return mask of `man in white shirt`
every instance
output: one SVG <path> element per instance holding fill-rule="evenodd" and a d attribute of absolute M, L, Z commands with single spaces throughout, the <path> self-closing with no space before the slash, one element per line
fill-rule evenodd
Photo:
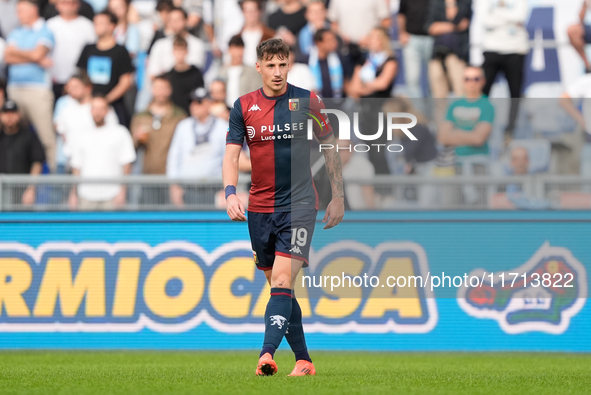
<path fill-rule="evenodd" d="M 130 133 L 126 128 L 118 124 L 106 124 L 106 117 L 109 111 L 109 105 L 105 97 L 93 97 L 91 111 L 95 127 L 80 135 L 72 155 L 73 174 L 85 178 L 98 178 L 102 179 L 113 178 L 120 178 L 130 172 L 132 162 L 136 160 L 136 153 Z M 112 210 L 125 204 L 127 187 L 116 184 L 81 184 L 77 187 L 72 188 L 69 199 L 69 205 L 71 209 L 92 210 Z"/>
<path fill-rule="evenodd" d="M 187 42 L 187 47 L 188 53 L 185 61 L 190 65 L 197 66 L 200 70 L 204 69 L 206 57 L 204 45 L 200 39 L 188 33 L 186 29 L 187 15 L 185 11 L 181 8 L 173 8 L 168 15 L 167 28 L 166 30 L 171 32 L 171 35 L 160 39 L 155 42 L 149 56 L 147 70 L 149 76 L 152 79 L 171 70 L 175 65 L 175 59 L 173 55 L 173 44 L 174 40 L 177 35 L 183 37 Z"/>
<path fill-rule="evenodd" d="M 390 13 L 387 2 L 383 0 L 339 0 L 330 2 L 328 10 L 328 17 L 333 25 L 333 30 L 339 34 L 346 44 L 352 43 L 359 44 L 366 38 L 372 29 L 379 25 L 387 29 L 391 25 L 390 17 Z"/>
<path fill-rule="evenodd" d="M 288 83 L 293 85 L 313 92 L 317 91 L 318 87 L 316 83 L 316 79 L 313 74 L 308 64 L 296 62 L 296 57 L 295 52 L 291 48 L 289 56 L 289 63 L 290 67 L 287 80 Z"/>
<path fill-rule="evenodd" d="M 84 47 L 88 44 L 94 43 L 96 39 L 93 23 L 86 18 L 79 15 L 78 13 L 80 5 L 79 0 L 57 0 L 56 7 L 59 15 L 49 19 L 47 22 L 47 26 L 54 36 L 55 44 L 53 51 L 53 65 L 51 71 L 54 95 L 56 100 L 63 95 L 64 86 L 76 70 L 76 64 Z"/>
<path fill-rule="evenodd" d="M 209 112 L 212 103 L 209 93 L 203 88 L 198 88 L 191 94 L 190 117 L 178 123 L 168 152 L 166 175 L 172 179 L 190 179 L 194 180 L 207 179 L 221 179 L 222 163 L 225 151 L 226 135 L 228 128 L 228 122 L 219 118 L 211 116 Z M 185 204 L 212 203 L 214 199 L 214 190 L 210 188 L 191 189 L 175 184 L 170 187 L 170 198 L 174 205 L 181 206 Z"/>
<path fill-rule="evenodd" d="M 68 159 L 71 155 L 71 152 L 76 143 L 76 138 L 81 134 L 93 129 L 95 125 L 91 112 L 92 90 L 92 83 L 89 77 L 85 73 L 81 72 L 72 76 L 67 84 L 68 95 L 74 100 L 68 100 L 55 119 L 55 124 L 56 130 L 63 139 L 64 143 L 63 152 Z M 106 124 L 110 125 L 119 123 L 117 116 L 111 106 L 105 119 Z"/>

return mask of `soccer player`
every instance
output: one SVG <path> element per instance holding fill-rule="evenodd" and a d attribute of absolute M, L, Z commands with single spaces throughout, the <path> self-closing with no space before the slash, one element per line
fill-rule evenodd
<path fill-rule="evenodd" d="M 289 66 L 289 47 L 280 39 L 270 39 L 258 44 L 256 69 L 262 76 L 263 87 L 236 100 L 231 111 L 225 156 L 223 163 L 223 178 L 228 216 L 235 221 L 247 221 L 244 206 L 235 194 L 238 177 L 239 157 L 245 138 L 250 149 L 252 166 L 251 187 L 248 208 L 248 226 L 257 269 L 263 270 L 271 288 L 271 295 L 265 311 L 265 335 L 256 375 L 273 375 L 278 371 L 273 356 L 284 336 L 295 354 L 296 364 L 290 376 L 315 375 L 316 371 L 307 350 L 302 323 L 302 312 L 293 291 L 296 278 L 302 267 L 307 267 L 310 243 L 314 229 L 318 207 L 317 197 L 310 170 L 310 143 L 308 139 L 307 126 L 310 113 L 324 122 L 314 122 L 314 135 L 324 144 L 329 144 L 334 148 L 323 151 L 331 184 L 332 198 L 323 220 L 326 229 L 336 226 L 344 217 L 344 199 L 341 161 L 327 116 L 319 112 L 325 106 L 316 94 L 286 83 Z"/>

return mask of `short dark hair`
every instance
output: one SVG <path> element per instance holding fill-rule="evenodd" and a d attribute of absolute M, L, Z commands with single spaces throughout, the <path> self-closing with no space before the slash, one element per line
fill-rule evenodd
<path fill-rule="evenodd" d="M 257 60 L 269 60 L 276 56 L 280 59 L 289 58 L 289 54 L 290 50 L 289 46 L 281 39 L 276 38 L 272 38 L 264 41 L 257 46 Z"/>
<path fill-rule="evenodd" d="M 244 48 L 245 44 L 241 36 L 241 35 L 237 34 L 239 35 L 234 35 L 229 41 L 229 46 L 233 46 L 240 47 Z"/>
<path fill-rule="evenodd" d="M 87 73 L 81 70 L 71 76 L 70 80 L 71 79 L 76 79 L 80 81 L 84 86 L 89 87 L 87 86 L 92 86 L 92 82 Z"/>
<path fill-rule="evenodd" d="M 109 104 L 108 100 L 107 99 L 105 94 L 96 92 L 98 93 L 92 93 L 92 99 L 99 99 L 103 100 Z"/>
<path fill-rule="evenodd" d="M 242 10 L 243 8 L 244 3 L 249 2 L 254 2 L 257 6 L 259 10 L 262 10 L 262 2 L 259 0 L 239 0 L 239 6 L 240 6 Z"/>
<path fill-rule="evenodd" d="M 171 13 L 177 11 L 182 13 L 184 17 L 184 19 L 186 19 L 188 18 L 188 14 L 187 13 L 183 8 L 179 7 L 172 7 L 169 12 Z"/>
<path fill-rule="evenodd" d="M 186 40 L 186 39 L 179 35 L 176 35 L 173 42 L 173 47 L 185 48 L 186 49 L 188 48 L 188 44 Z"/>
<path fill-rule="evenodd" d="M 108 18 L 111 24 L 116 25 L 117 25 L 118 21 L 118 20 L 117 16 L 110 11 L 106 9 L 102 11 L 96 14 L 95 13 L 95 18 L 98 16 L 104 16 Z"/>
<path fill-rule="evenodd" d="M 18 0 L 18 3 L 22 2 L 26 2 L 31 4 L 35 6 L 39 11 L 39 2 L 35 0 Z"/>
<path fill-rule="evenodd" d="M 163 11 L 170 11 L 174 6 L 171 0 L 158 0 L 156 7 L 156 11 L 160 12 Z"/>
<path fill-rule="evenodd" d="M 172 87 L 172 84 L 170 80 L 165 74 L 161 74 L 161 75 L 156 76 L 153 81 L 160 80 L 164 81 Z"/>
<path fill-rule="evenodd" d="M 334 34 L 330 29 L 322 28 L 316 31 L 313 37 L 314 42 L 316 43 L 320 42 L 324 40 L 324 34 L 328 32 Z"/>

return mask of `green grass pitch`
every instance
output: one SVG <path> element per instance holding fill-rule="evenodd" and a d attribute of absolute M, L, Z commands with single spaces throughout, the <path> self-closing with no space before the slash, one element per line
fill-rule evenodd
<path fill-rule="evenodd" d="M 568 354 L 468 353 L 364 353 L 316 352 L 312 354 L 318 373 L 316 377 L 286 377 L 294 366 L 293 355 L 287 352 L 280 352 L 275 356 L 280 370 L 276 376 L 256 377 L 254 373 L 258 356 L 256 352 L 114 352 L 77 351 L 73 352 L 0 352 L 0 394 L 216 394 L 338 394 L 511 394 L 548 394 L 591 393 L 591 355 Z"/>

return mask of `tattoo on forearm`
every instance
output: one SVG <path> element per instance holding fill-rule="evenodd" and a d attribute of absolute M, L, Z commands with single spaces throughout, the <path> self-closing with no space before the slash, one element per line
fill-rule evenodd
<path fill-rule="evenodd" d="M 326 168 L 328 173 L 331 185 L 332 195 L 333 198 L 344 197 L 343 183 L 342 176 L 342 165 L 340 156 L 336 149 L 336 141 L 335 141 L 334 137 L 326 143 L 332 144 L 335 148 L 325 151 L 324 152 Z"/>

